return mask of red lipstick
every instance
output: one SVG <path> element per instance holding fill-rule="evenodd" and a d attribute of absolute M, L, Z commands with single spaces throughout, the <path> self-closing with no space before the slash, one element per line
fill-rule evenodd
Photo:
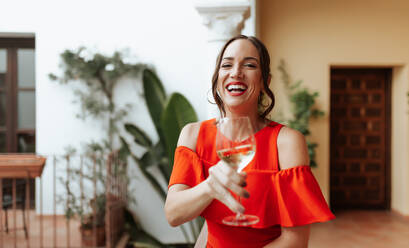
<path fill-rule="evenodd" d="M 225 88 L 226 89 L 228 94 L 232 96 L 239 96 L 245 93 L 247 89 L 247 85 L 241 82 L 231 82 L 227 84 Z"/>

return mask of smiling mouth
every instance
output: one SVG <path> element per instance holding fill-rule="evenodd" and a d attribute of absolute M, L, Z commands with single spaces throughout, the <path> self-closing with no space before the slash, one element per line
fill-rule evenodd
<path fill-rule="evenodd" d="M 226 89 L 229 93 L 229 95 L 236 96 L 242 95 L 247 89 L 247 85 L 243 84 L 245 83 L 237 82 L 233 82 L 231 83 L 230 83 L 225 87 Z"/>

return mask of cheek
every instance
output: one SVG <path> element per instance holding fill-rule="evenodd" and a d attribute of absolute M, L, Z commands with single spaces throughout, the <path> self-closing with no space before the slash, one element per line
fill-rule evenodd
<path fill-rule="evenodd" d="M 222 91 L 222 81 L 220 80 L 220 76 L 217 82 L 216 89 L 219 93 L 218 92 L 219 96 Z"/>
<path fill-rule="evenodd" d="M 264 89 L 264 85 L 262 75 L 260 74 L 258 78 L 258 84 L 257 85 L 260 91 L 262 91 Z"/>
<path fill-rule="evenodd" d="M 226 78 L 227 73 L 222 71 L 219 71 L 218 76 L 219 80 L 224 80 L 225 76 Z"/>
<path fill-rule="evenodd" d="M 263 81 L 260 77 L 259 83 L 257 85 L 259 86 L 257 86 L 261 92 L 264 88 Z"/>
<path fill-rule="evenodd" d="M 254 75 L 252 82 L 253 88 L 256 90 L 262 90 L 263 88 L 263 81 L 261 76 L 259 75 Z"/>
<path fill-rule="evenodd" d="M 223 83 L 225 80 L 225 75 L 226 77 L 225 73 L 223 73 L 219 72 L 218 77 L 217 85 L 217 89 L 220 91 L 223 87 Z"/>

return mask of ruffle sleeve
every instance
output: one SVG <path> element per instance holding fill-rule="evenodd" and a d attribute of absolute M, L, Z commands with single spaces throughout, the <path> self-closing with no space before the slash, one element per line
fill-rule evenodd
<path fill-rule="evenodd" d="M 196 153 L 192 150 L 187 147 L 183 146 L 177 147 L 175 152 L 173 168 L 168 187 L 169 187 L 175 184 L 184 184 L 193 187 L 203 181 L 204 179 L 203 167 L 200 159 Z"/>
<path fill-rule="evenodd" d="M 247 185 L 246 189 L 251 194 L 249 199 L 242 198 L 242 203 L 245 208 L 245 213 L 258 216 L 261 220 L 252 227 L 256 228 L 263 228 L 276 225 L 287 227 L 299 226 L 319 222 L 324 222 L 336 218 L 329 209 L 318 184 L 313 175 L 309 166 L 299 166 L 275 172 L 269 171 L 251 170 L 247 171 Z M 225 216 L 233 214 L 228 208 L 215 199 L 205 210 L 202 214 L 202 216 L 216 222 L 220 223 Z"/>

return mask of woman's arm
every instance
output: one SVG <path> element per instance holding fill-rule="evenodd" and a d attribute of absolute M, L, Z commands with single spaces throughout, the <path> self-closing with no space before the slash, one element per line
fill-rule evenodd
<path fill-rule="evenodd" d="M 209 169 L 209 177 L 204 181 L 192 188 L 183 184 L 178 184 L 172 185 L 169 189 L 165 205 L 165 212 L 168 222 L 173 226 L 177 226 L 195 218 L 211 203 L 213 199 L 218 199 L 235 212 L 243 212 L 244 208 L 230 193 L 228 189 L 244 197 L 248 197 L 248 192 L 240 185 L 244 185 L 245 179 L 245 174 L 239 174 L 229 166 L 223 162 L 219 162 L 217 165 L 213 166 Z M 184 127 L 180 135 L 178 142 L 178 146 L 185 146 L 195 151 L 197 138 L 200 127 L 200 123 L 193 123 Z"/>
<path fill-rule="evenodd" d="M 169 190 L 165 204 L 165 214 L 168 221 L 170 225 L 175 227 L 191 220 L 197 217 L 211 202 L 213 200 L 208 193 L 207 185 L 203 182 L 202 183 L 192 188 L 186 185 L 180 184 L 173 185 Z"/>
<path fill-rule="evenodd" d="M 304 165 L 309 165 L 309 159 L 308 150 L 304 136 L 299 132 L 287 127 L 283 127 L 278 136 L 277 142 L 280 170 L 287 169 L 297 166 Z M 281 227 L 282 231 L 281 236 L 266 246 L 266 248 L 286 248 L 284 247 L 293 248 L 304 248 L 308 246 L 309 232 L 310 228 L 308 224 L 303 226 L 289 227 Z M 301 208 L 305 206 L 298 206 Z"/>

